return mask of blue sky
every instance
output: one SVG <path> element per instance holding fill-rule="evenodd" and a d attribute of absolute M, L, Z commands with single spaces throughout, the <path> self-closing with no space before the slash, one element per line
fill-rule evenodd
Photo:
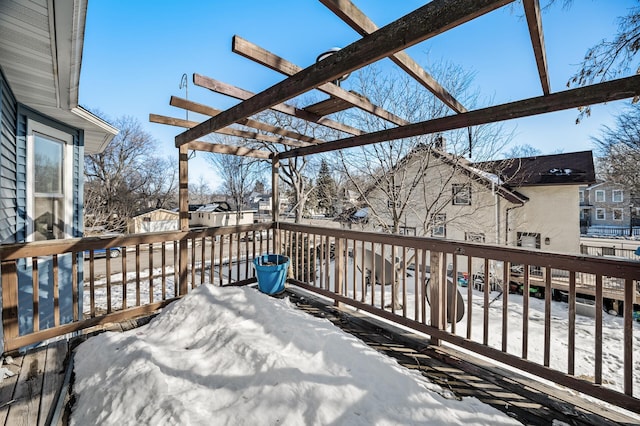
<path fill-rule="evenodd" d="M 257 93 L 282 80 L 283 76 L 231 52 L 231 37 L 236 34 L 303 67 L 313 64 L 318 54 L 332 47 L 343 47 L 361 38 L 317 0 L 228 1 L 94 0 L 89 2 L 80 86 L 80 104 L 114 117 L 129 115 L 136 117 L 159 142 L 162 152 L 177 157 L 173 139 L 182 129 L 148 122 L 149 113 L 184 118 L 185 111 L 169 106 L 170 95 L 185 96 L 185 89 L 179 89 L 182 74 L 188 74 L 190 100 L 225 109 L 238 102 L 192 85 L 191 74 L 199 73 Z M 499 103 L 542 94 L 522 7 L 517 2 L 411 48 L 409 54 L 420 63 L 425 64 L 444 58 L 475 72 L 474 86 L 479 87 L 483 96 Z M 542 14 L 552 91 L 564 90 L 567 80 L 576 70 L 587 48 L 606 38 L 611 38 L 617 28 L 616 18 L 638 4 L 637 0 L 575 0 L 570 10 L 557 6 Z M 581 151 L 594 148 L 589 137 L 598 135 L 602 126 L 613 123 L 613 117 L 627 105 L 627 101 L 594 107 L 591 117 L 576 125 L 577 112 L 573 110 L 506 122 L 507 128 L 516 131 L 512 145 L 530 144 L 544 153 Z M 353 2 L 380 27 L 423 5 L 424 1 L 357 0 Z M 202 175 L 213 188 L 218 185 L 218 178 L 199 153 L 190 163 L 190 181 L 196 182 Z"/>

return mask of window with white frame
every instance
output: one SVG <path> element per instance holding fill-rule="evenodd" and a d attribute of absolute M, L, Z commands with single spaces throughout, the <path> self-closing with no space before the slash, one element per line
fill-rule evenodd
<path fill-rule="evenodd" d="M 452 191 L 453 205 L 471 205 L 471 189 L 470 184 L 452 184 Z"/>
<path fill-rule="evenodd" d="M 605 215 L 605 209 L 599 208 L 597 208 L 595 214 L 596 221 L 597 220 L 605 220 L 606 216 Z"/>
<path fill-rule="evenodd" d="M 620 203 L 623 202 L 623 191 L 621 190 L 613 190 L 612 193 L 612 202 Z"/>
<path fill-rule="evenodd" d="M 584 203 L 585 199 L 585 195 L 584 191 L 580 190 L 582 191 L 579 191 L 579 199 L 580 203 Z"/>
<path fill-rule="evenodd" d="M 616 221 L 622 221 L 623 219 L 623 209 L 619 208 L 613 208 L 612 211 L 613 220 Z"/>
<path fill-rule="evenodd" d="M 595 193 L 595 201 L 598 202 L 605 202 L 605 191 L 603 190 L 596 190 Z"/>
<path fill-rule="evenodd" d="M 27 241 L 34 241 L 69 238 L 73 213 L 73 208 L 71 192 L 72 188 L 73 146 L 73 139 L 72 135 L 31 120 L 28 121 L 27 154 Z"/>
<path fill-rule="evenodd" d="M 446 216 L 444 213 L 432 214 L 432 218 L 431 237 L 446 237 Z"/>

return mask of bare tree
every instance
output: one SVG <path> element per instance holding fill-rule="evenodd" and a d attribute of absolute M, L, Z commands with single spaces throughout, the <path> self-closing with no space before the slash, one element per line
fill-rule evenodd
<path fill-rule="evenodd" d="M 135 118 L 127 116 L 116 119 L 114 125 L 121 130 L 102 153 L 85 156 L 85 225 L 89 228 L 99 228 L 107 231 L 122 232 L 126 229 L 127 220 L 139 210 L 150 207 L 172 207 L 175 203 L 175 196 L 177 185 L 177 168 L 172 160 L 156 157 L 157 144 L 150 134 L 146 132 Z"/>
<path fill-rule="evenodd" d="M 399 233 L 409 215 L 421 217 L 422 231 L 425 235 L 434 224 L 433 218 L 451 199 L 450 182 L 460 169 L 456 166 L 469 162 L 462 156 L 473 154 L 476 159 L 487 159 L 499 152 L 510 136 L 502 131 L 502 126 L 491 125 L 386 142 L 340 152 L 336 154 L 351 188 L 358 193 L 362 202 L 369 210 L 369 222 L 386 232 Z M 369 67 L 356 74 L 354 88 L 377 105 L 381 106 L 412 122 L 416 122 L 443 116 L 448 113 L 447 107 L 413 80 L 404 75 L 382 74 L 374 67 Z M 434 76 L 445 85 L 452 94 L 469 106 L 477 103 L 477 94 L 469 92 L 473 75 L 452 64 L 442 63 L 428 67 Z M 351 122 L 356 123 L 367 131 L 375 131 L 391 126 L 377 117 L 354 111 L 349 114 Z M 445 156 L 448 164 L 439 179 L 425 184 L 424 180 L 428 170 L 436 167 Z"/>
<path fill-rule="evenodd" d="M 600 137 L 593 138 L 600 157 L 598 164 L 604 179 L 626 185 L 635 196 L 640 195 L 640 144 L 640 106 L 635 104 L 617 117 L 615 127 L 604 126 Z"/>
<path fill-rule="evenodd" d="M 194 184 L 189 184 L 189 199 L 192 203 L 197 204 L 204 204 L 211 201 L 213 196 L 213 192 L 208 183 L 203 176 L 200 176 L 198 182 Z"/>
<path fill-rule="evenodd" d="M 209 163 L 216 169 L 222 180 L 221 190 L 233 200 L 235 211 L 236 209 L 236 219 L 238 224 L 241 215 L 241 211 L 244 206 L 246 197 L 250 194 L 255 185 L 256 181 L 259 177 L 259 163 L 255 160 L 249 157 L 220 154 L 209 154 L 206 158 Z M 224 143 L 231 144 L 227 139 Z"/>

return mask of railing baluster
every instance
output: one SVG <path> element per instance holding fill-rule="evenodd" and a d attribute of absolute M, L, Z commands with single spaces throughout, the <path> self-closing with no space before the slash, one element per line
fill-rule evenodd
<path fill-rule="evenodd" d="M 472 256 L 467 256 L 467 269 L 468 273 L 467 282 L 467 329 L 466 338 L 471 339 L 472 330 L 473 300 L 473 288 L 475 284 L 475 280 L 473 276 L 473 269 L 472 271 L 473 263 L 472 265 L 473 260 Z"/>
<path fill-rule="evenodd" d="M 196 245 L 196 239 L 194 236 L 191 240 L 191 248 L 190 252 L 191 260 L 191 289 L 194 289 L 195 287 L 196 262 L 197 258 Z"/>
<path fill-rule="evenodd" d="M 451 333 L 456 334 L 457 314 L 459 308 L 457 301 L 457 254 L 453 252 L 452 259 L 452 272 L 453 290 L 454 292 L 451 296 L 447 295 L 446 302 L 448 305 L 448 298 L 450 297 L 452 301 L 452 311 L 447 314 L 446 322 L 450 320 L 451 326 Z M 448 284 L 444 287 L 447 288 Z M 444 323 L 447 324 L 447 322 Z"/>
<path fill-rule="evenodd" d="M 341 295 L 343 292 L 343 267 L 342 244 L 342 238 L 336 237 L 335 242 L 335 278 L 334 293 Z M 335 300 L 334 305 L 337 306 L 341 306 L 341 303 Z"/>
<path fill-rule="evenodd" d="M 106 256 L 105 260 L 106 266 L 106 279 L 107 309 L 107 313 L 111 313 L 112 311 L 111 276 L 111 257 L 110 248 L 106 248 Z"/>
<path fill-rule="evenodd" d="M 528 321 L 529 313 L 530 279 L 530 266 L 525 264 L 524 275 L 523 297 L 522 314 L 522 353 L 521 357 L 526 360 L 528 357 Z"/>
<path fill-rule="evenodd" d="M 211 262 L 210 263 L 210 274 L 209 281 L 211 285 L 213 285 L 215 276 L 214 277 L 215 265 L 215 244 L 216 236 L 212 234 L 211 238 L 210 257 Z M 255 246 L 255 241 L 254 244 Z"/>
<path fill-rule="evenodd" d="M 595 363 L 594 382 L 599 385 L 602 384 L 602 376 L 603 338 L 603 332 L 602 328 L 603 324 L 603 284 L 602 275 L 598 274 L 595 277 L 596 288 L 595 303 L 596 301 L 595 334 Z"/>
<path fill-rule="evenodd" d="M 32 283 L 33 317 L 32 324 L 33 322 L 33 331 L 39 331 L 40 327 L 39 304 L 39 286 L 38 261 L 37 257 L 32 257 Z"/>
<path fill-rule="evenodd" d="M 60 326 L 60 314 L 59 291 L 59 274 L 58 255 L 54 254 L 52 259 L 53 263 L 53 304 L 54 326 Z"/>
<path fill-rule="evenodd" d="M 150 243 L 148 249 L 148 254 L 149 270 L 148 274 L 149 284 L 149 303 L 153 303 L 154 299 L 154 286 L 153 281 L 154 277 L 153 272 L 154 267 L 153 244 L 154 243 Z"/>
<path fill-rule="evenodd" d="M 78 253 L 75 252 L 70 254 L 72 258 L 72 268 L 71 275 L 72 284 L 71 282 L 72 290 L 72 304 L 73 316 L 72 321 L 77 322 L 79 319 L 79 310 L 78 291 L 79 287 L 78 274 L 78 264 L 77 266 Z"/>
<path fill-rule="evenodd" d="M 4 341 L 6 342 L 19 337 L 18 293 L 18 273 L 17 260 L 3 260 L 1 264 L 2 279 L 0 280 L 2 288 L 2 317 Z M 5 350 L 7 349 L 5 343 Z"/>
<path fill-rule="evenodd" d="M 386 248 L 385 244 L 381 244 L 381 266 L 380 264 L 381 276 L 381 304 L 380 306 L 384 311 L 385 307 L 385 294 L 386 272 Z"/>
<path fill-rule="evenodd" d="M 633 318 L 634 286 L 634 281 L 631 279 L 625 279 L 624 296 L 624 310 L 623 314 L 624 330 L 624 362 L 623 366 L 624 376 L 624 392 L 626 395 L 633 396 L 633 376 L 634 372 L 633 357 L 634 344 L 633 337 Z"/>
<path fill-rule="evenodd" d="M 164 240 L 161 244 L 161 261 L 162 265 L 161 270 L 162 268 L 161 281 L 161 294 L 162 300 L 166 300 L 166 246 Z"/>
<path fill-rule="evenodd" d="M 135 248 L 135 252 L 136 260 L 135 258 L 136 274 L 136 306 L 141 306 L 141 287 L 140 289 L 141 281 L 140 258 L 140 244 L 136 244 Z"/>
<path fill-rule="evenodd" d="M 483 302 L 484 306 L 483 311 L 483 344 L 486 345 L 488 344 L 489 334 L 489 293 L 491 285 L 491 280 L 489 266 L 489 259 L 485 257 L 484 262 L 484 279 L 483 294 L 484 298 Z"/>
<path fill-rule="evenodd" d="M 233 265 L 232 261 L 233 253 L 233 238 L 232 234 L 229 234 L 228 260 L 228 283 L 231 284 L 232 280 L 232 273 Z"/>
<path fill-rule="evenodd" d="M 422 269 L 423 273 L 421 282 L 419 283 L 421 311 L 421 321 L 424 325 L 427 323 L 426 308 L 426 279 L 427 257 L 427 250 L 423 249 L 422 252 Z M 431 266 L 433 265 L 429 265 L 429 273 L 430 277 L 433 272 Z"/>
<path fill-rule="evenodd" d="M 545 271 L 545 293 L 544 316 L 544 358 L 543 362 L 546 367 L 549 367 L 550 363 L 551 328 L 551 298 L 552 288 L 551 277 L 552 273 L 550 268 L 546 266 Z"/>
<path fill-rule="evenodd" d="M 122 247 L 121 259 L 122 283 L 122 310 L 127 309 L 127 246 Z"/>
<path fill-rule="evenodd" d="M 96 308 L 95 291 L 95 264 L 94 251 L 90 249 L 90 318 L 94 318 L 96 313 L 95 308 Z"/>
<path fill-rule="evenodd" d="M 575 271 L 570 271 L 569 278 L 569 306 L 568 313 L 569 317 L 568 320 L 569 324 L 568 335 L 568 375 L 575 375 L 575 327 L 576 305 L 576 275 Z"/>
<path fill-rule="evenodd" d="M 224 235 L 219 235 L 220 241 L 220 246 L 219 253 L 220 257 L 219 264 L 219 272 L 220 286 L 224 285 L 223 284 L 223 271 L 224 259 L 223 261 L 224 255 Z"/>
<path fill-rule="evenodd" d="M 402 315 L 405 319 L 407 315 L 407 279 L 406 281 L 407 273 L 407 262 L 406 258 L 407 254 L 407 247 L 403 245 L 402 248 Z"/>
<path fill-rule="evenodd" d="M 250 261 L 249 254 L 249 232 L 246 232 L 245 235 L 245 274 L 244 279 L 248 279 L 249 277 L 249 265 Z M 251 238 L 252 241 L 255 241 L 255 231 L 254 231 Z"/>
<path fill-rule="evenodd" d="M 236 259 L 236 281 L 240 281 L 242 279 L 240 275 L 241 269 L 241 233 L 236 231 L 235 235 L 237 235 Z"/>
<path fill-rule="evenodd" d="M 502 351 L 506 353 L 508 346 L 508 309 L 510 288 L 511 270 L 511 262 L 504 261 L 503 282 L 502 307 Z"/>
<path fill-rule="evenodd" d="M 174 275 L 174 292 L 173 296 L 176 297 L 178 296 L 179 282 L 180 273 L 179 268 L 179 246 L 178 241 L 173 241 L 173 253 L 174 257 L 173 261 Z"/>
<path fill-rule="evenodd" d="M 205 277 L 206 255 L 206 239 L 204 235 L 201 239 L 201 268 L 200 281 L 200 285 L 206 284 L 205 283 Z"/>

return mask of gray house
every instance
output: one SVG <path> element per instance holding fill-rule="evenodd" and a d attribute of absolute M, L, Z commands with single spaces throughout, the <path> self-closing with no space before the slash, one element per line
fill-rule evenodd
<path fill-rule="evenodd" d="M 0 8 L 0 244 L 80 237 L 83 233 L 83 155 L 102 151 L 117 133 L 116 129 L 78 105 L 78 94 L 87 4 L 87 0 L 1 0 Z M 53 326 L 52 265 L 52 259 L 40 259 L 38 265 L 39 330 Z M 19 324 L 21 332 L 33 329 L 32 318 L 33 297 L 31 264 L 19 264 Z M 62 272 L 59 282 L 59 301 L 62 311 L 60 322 L 65 323 L 72 319 L 70 279 L 62 279 L 71 273 L 71 256 L 60 256 L 58 266 Z M 82 262 L 78 262 L 80 278 L 82 277 Z"/>
<path fill-rule="evenodd" d="M 638 226 L 637 220 L 640 216 L 640 200 L 632 194 L 626 186 L 610 182 L 600 182 L 580 189 L 581 227 L 586 234 L 616 235 L 624 236 L 629 234 L 629 230 Z"/>

